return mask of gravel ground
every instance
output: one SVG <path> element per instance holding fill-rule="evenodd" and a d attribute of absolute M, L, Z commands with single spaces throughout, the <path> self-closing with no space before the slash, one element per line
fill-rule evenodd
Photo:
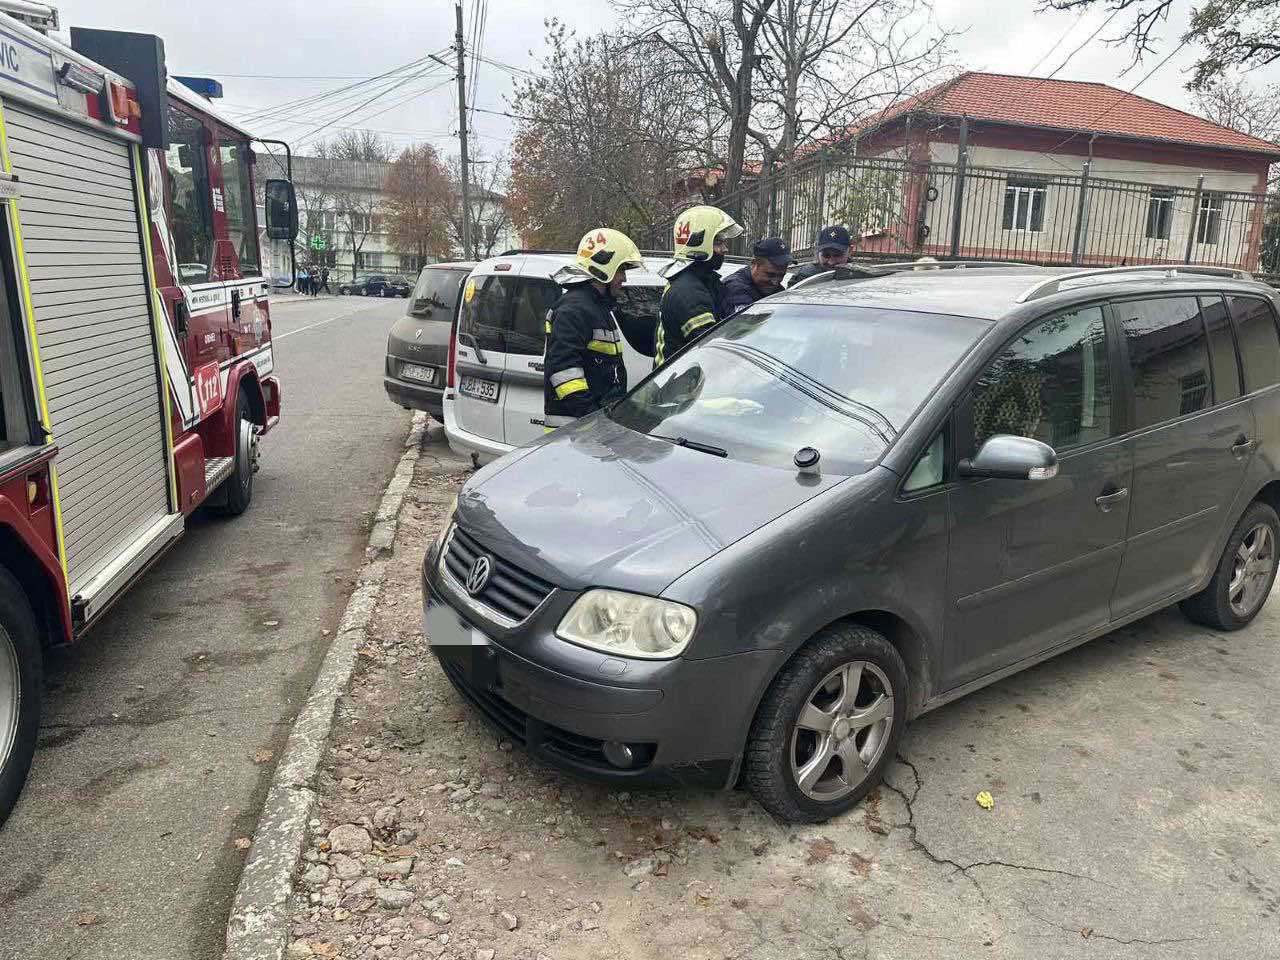
<path fill-rule="evenodd" d="M 798 828 L 778 823 L 741 792 L 620 792 L 573 779 L 541 765 L 492 733 L 451 688 L 423 644 L 418 572 L 423 551 L 466 468 L 437 443 L 424 458 L 405 507 L 386 588 L 349 694 L 341 703 L 308 847 L 298 875 L 288 955 L 360 960 L 629 958 L 1078 957 L 1116 958 L 1280 956 L 1280 873 L 1273 841 L 1280 821 L 1280 780 L 1272 750 L 1277 721 L 1246 707 L 1276 702 L 1275 613 L 1227 642 L 1164 613 L 920 719 L 909 731 L 885 784 L 850 814 L 825 826 Z M 1229 687 L 1240 703 L 1216 704 L 1213 686 Z M 973 802 L 981 789 L 996 798 L 990 812 Z M 1194 675 L 1201 700 L 1178 685 Z"/>

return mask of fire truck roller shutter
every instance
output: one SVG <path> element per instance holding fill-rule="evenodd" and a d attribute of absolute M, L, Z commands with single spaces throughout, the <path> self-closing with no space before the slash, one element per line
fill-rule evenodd
<path fill-rule="evenodd" d="M 3 112 L 11 166 L 23 186 L 18 208 L 53 434 L 60 449 L 56 462 L 70 596 L 74 596 L 168 513 L 167 457 L 157 361 L 129 149 L 125 143 L 7 101 Z"/>

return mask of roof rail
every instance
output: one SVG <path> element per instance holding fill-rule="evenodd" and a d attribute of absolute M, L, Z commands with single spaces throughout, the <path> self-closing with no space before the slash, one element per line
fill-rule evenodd
<path fill-rule="evenodd" d="M 1015 261 L 965 261 L 961 260 L 947 261 L 905 261 L 883 262 L 861 260 L 848 262 L 829 271 L 806 278 L 787 289 L 795 289 L 802 286 L 828 282 L 836 280 L 865 279 L 898 272 L 946 270 L 997 268 L 1002 267 L 1033 267 L 1038 265 Z"/>
<path fill-rule="evenodd" d="M 1145 273 L 1163 273 L 1165 279 L 1171 279 L 1180 274 L 1221 277 L 1244 280 L 1255 279 L 1248 271 L 1233 268 L 1167 263 L 1097 268 L 1068 273 L 1046 279 L 1032 286 L 1017 298 L 1016 302 L 1026 302 L 1059 292 L 1063 284 L 1074 280 L 1093 278 L 1105 282 L 1118 274 Z"/>
<path fill-rule="evenodd" d="M 577 251 L 563 249 L 527 248 L 508 249 L 499 254 L 495 254 L 494 258 L 501 257 L 534 254 L 542 254 L 575 256 Z M 674 254 L 669 250 L 639 250 L 642 255 L 648 257 L 674 259 Z M 728 262 L 746 263 L 751 261 L 751 257 L 739 255 L 725 255 L 724 260 Z"/>

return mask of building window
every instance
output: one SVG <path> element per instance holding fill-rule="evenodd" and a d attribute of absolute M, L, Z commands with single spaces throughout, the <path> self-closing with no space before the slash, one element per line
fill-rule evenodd
<path fill-rule="evenodd" d="M 1165 240 L 1169 239 L 1174 205 L 1174 191 L 1169 188 L 1152 188 L 1149 200 L 1146 225 L 1146 237 L 1150 239 Z"/>
<path fill-rule="evenodd" d="M 1205 192 L 1201 194 L 1197 218 L 1196 239 L 1199 244 L 1217 244 L 1219 239 L 1222 205 L 1222 194 L 1217 192 Z"/>
<path fill-rule="evenodd" d="M 1042 180 L 1019 178 L 1010 178 L 1006 185 L 1003 216 L 1003 229 L 1039 232 L 1043 229 L 1044 208 L 1046 189 L 1046 183 Z"/>
<path fill-rule="evenodd" d="M 336 214 L 332 211 L 325 211 L 322 216 L 323 229 L 327 232 L 331 233 L 335 231 L 337 225 Z"/>

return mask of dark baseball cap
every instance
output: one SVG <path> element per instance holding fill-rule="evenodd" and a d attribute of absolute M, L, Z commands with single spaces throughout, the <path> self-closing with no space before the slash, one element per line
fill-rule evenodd
<path fill-rule="evenodd" d="M 766 259 L 776 266 L 785 267 L 789 265 L 791 261 L 790 249 L 784 241 L 775 237 L 767 237 L 757 242 L 753 247 L 753 257 Z"/>
<path fill-rule="evenodd" d="M 839 225 L 831 225 L 823 228 L 819 233 L 817 238 L 816 249 L 820 251 L 826 249 L 848 250 L 851 244 L 850 232 L 844 227 Z"/>

